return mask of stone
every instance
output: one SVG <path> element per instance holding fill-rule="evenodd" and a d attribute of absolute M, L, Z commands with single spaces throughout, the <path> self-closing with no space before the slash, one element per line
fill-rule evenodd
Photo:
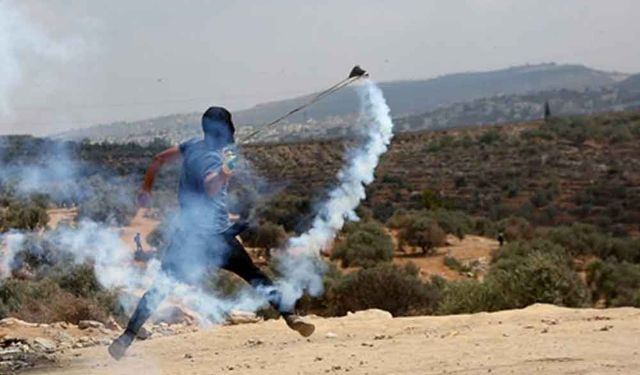
<path fill-rule="evenodd" d="M 230 324 L 234 325 L 243 324 L 256 323 L 261 321 L 262 319 L 254 314 L 255 313 L 234 310 L 229 313 L 227 321 Z"/>
<path fill-rule="evenodd" d="M 16 326 L 29 327 L 38 327 L 38 324 L 33 323 L 29 323 L 16 318 L 10 317 L 0 320 L 0 327 L 12 327 Z"/>
<path fill-rule="evenodd" d="M 35 350 L 40 351 L 47 353 L 52 353 L 56 351 L 57 347 L 55 343 L 51 340 L 40 337 L 35 337 L 37 338 L 33 339 L 32 345 Z"/>
<path fill-rule="evenodd" d="M 100 322 L 96 321 L 88 320 L 82 320 L 78 322 L 78 328 L 82 330 L 86 329 L 91 328 L 97 329 L 104 328 L 104 324 Z"/>
<path fill-rule="evenodd" d="M 105 324 L 105 327 L 110 330 L 115 331 L 122 331 L 122 328 L 113 317 L 109 317 L 109 318 Z"/>
<path fill-rule="evenodd" d="M 142 327 L 141 327 L 137 334 L 137 339 L 141 340 L 145 340 L 150 338 L 152 334 L 152 331 L 146 327 L 144 326 Z"/>
<path fill-rule="evenodd" d="M 196 323 L 197 319 L 195 315 L 180 306 L 171 305 L 166 307 L 162 308 L 157 312 L 155 322 L 158 324 L 165 324 L 169 325 L 180 324 L 192 325 Z"/>

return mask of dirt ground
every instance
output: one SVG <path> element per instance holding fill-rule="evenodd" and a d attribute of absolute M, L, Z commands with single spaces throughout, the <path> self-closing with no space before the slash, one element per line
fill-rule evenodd
<path fill-rule="evenodd" d="M 62 362 L 57 367 L 32 370 L 29 374 L 105 375 L 144 374 L 200 375 L 221 374 L 255 374 L 268 375 L 341 373 L 362 374 L 633 374 L 640 374 L 640 309 L 626 308 L 604 310 L 586 309 L 568 309 L 545 305 L 535 305 L 526 309 L 491 313 L 438 317 L 392 318 L 385 312 L 372 310 L 341 318 L 313 319 L 317 326 L 316 333 L 309 339 L 300 338 L 286 328 L 281 320 L 237 326 L 213 327 L 196 332 L 135 343 L 127 357 L 118 363 L 110 359 L 104 347 L 73 350 L 64 354 Z"/>

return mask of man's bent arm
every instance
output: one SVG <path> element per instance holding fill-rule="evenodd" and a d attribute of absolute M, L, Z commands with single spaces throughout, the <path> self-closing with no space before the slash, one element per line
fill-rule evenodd
<path fill-rule="evenodd" d="M 163 165 L 174 162 L 180 159 L 181 154 L 178 146 L 173 146 L 158 154 L 154 156 L 153 160 L 147 170 L 142 184 L 141 190 L 144 192 L 149 193 L 151 190 L 157 173 Z"/>

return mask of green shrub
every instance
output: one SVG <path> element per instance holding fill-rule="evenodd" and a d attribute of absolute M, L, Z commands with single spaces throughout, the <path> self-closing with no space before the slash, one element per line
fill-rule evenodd
<path fill-rule="evenodd" d="M 479 142 L 483 144 L 493 144 L 498 143 L 500 142 L 502 137 L 498 130 L 495 128 L 491 128 L 487 130 L 479 137 Z"/>
<path fill-rule="evenodd" d="M 260 224 L 256 230 L 247 237 L 243 236 L 243 240 L 250 246 L 262 248 L 265 252 L 267 259 L 270 259 L 270 249 L 277 248 L 283 245 L 287 237 L 286 232 L 282 226 L 267 221 Z"/>
<path fill-rule="evenodd" d="M 391 260 L 393 256 L 393 243 L 391 238 L 386 232 L 383 226 L 375 222 L 357 223 L 350 223 L 345 229 L 346 237 L 338 242 L 331 254 L 331 259 L 340 259 L 343 267 L 357 266 L 369 267 L 381 262 L 387 262 Z"/>
<path fill-rule="evenodd" d="M 526 219 L 519 217 L 509 217 L 509 218 L 502 220 L 498 223 L 498 230 L 504 234 L 507 241 L 528 240 L 532 239 L 534 236 L 534 229 L 531 225 Z"/>
<path fill-rule="evenodd" d="M 498 250 L 494 255 L 490 269 L 485 278 L 486 282 L 499 293 L 501 301 L 501 308 L 520 308 L 539 302 L 574 307 L 583 306 L 590 300 L 586 288 L 573 268 L 573 260 L 561 246 L 547 241 L 536 240 L 528 243 L 518 242 L 507 245 Z"/>
<path fill-rule="evenodd" d="M 453 257 L 449 256 L 445 256 L 443 260 L 444 265 L 450 269 L 459 273 L 464 274 L 472 271 L 471 267 L 460 262 L 460 261 Z"/>
<path fill-rule="evenodd" d="M 587 281 L 592 292 L 593 299 L 596 300 L 604 299 L 606 306 L 629 306 L 640 307 L 640 265 L 625 262 L 594 260 L 587 265 Z"/>
<path fill-rule="evenodd" d="M 282 193 L 272 197 L 269 201 L 260 203 L 257 208 L 257 217 L 262 221 L 269 221 L 283 226 L 287 232 L 294 231 L 300 227 L 304 220 L 311 210 L 311 203 L 308 198 L 297 195 Z"/>
<path fill-rule="evenodd" d="M 421 194 L 421 199 L 423 207 L 429 210 L 449 207 L 449 203 L 439 194 L 429 189 L 424 189 Z"/>
<path fill-rule="evenodd" d="M 389 264 L 380 264 L 375 267 L 363 269 L 344 277 L 328 289 L 326 294 L 328 309 L 331 315 L 344 315 L 348 312 L 374 308 L 385 310 L 396 316 L 429 314 L 434 312 L 439 301 L 440 295 L 439 287 L 433 283 L 423 282 L 418 275 L 418 268 L 410 263 L 402 267 Z"/>
<path fill-rule="evenodd" d="M 487 281 L 483 282 L 473 279 L 464 279 L 466 280 L 453 281 L 447 282 L 442 292 L 442 300 L 437 309 L 437 313 L 443 315 L 470 313 L 498 310 L 502 306 L 496 288 L 491 287 Z"/>
<path fill-rule="evenodd" d="M 39 280 L 28 280 L 6 279 L 0 287 L 0 308 L 6 315 L 32 322 L 47 323 L 58 321 L 66 321 L 76 324 L 81 320 L 95 320 L 105 322 L 116 307 L 117 299 L 115 293 L 100 293 L 89 298 L 75 295 L 63 289 L 51 277 Z"/>

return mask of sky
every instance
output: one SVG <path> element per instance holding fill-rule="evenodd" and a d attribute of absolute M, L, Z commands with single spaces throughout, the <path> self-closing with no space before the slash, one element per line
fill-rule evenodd
<path fill-rule="evenodd" d="M 25 133 L 44 135 L 100 123 L 135 120 L 175 113 L 201 112 L 210 105 L 222 105 L 234 110 L 250 107 L 256 104 L 309 93 L 327 87 L 343 78 L 354 64 L 360 64 L 371 72 L 373 78 L 382 81 L 429 78 L 455 72 L 492 70 L 518 65 L 550 62 L 583 64 L 598 69 L 631 73 L 640 71 L 640 22 L 640 1 L 630 0 L 256 0 L 0 0 L 0 134 Z"/>

